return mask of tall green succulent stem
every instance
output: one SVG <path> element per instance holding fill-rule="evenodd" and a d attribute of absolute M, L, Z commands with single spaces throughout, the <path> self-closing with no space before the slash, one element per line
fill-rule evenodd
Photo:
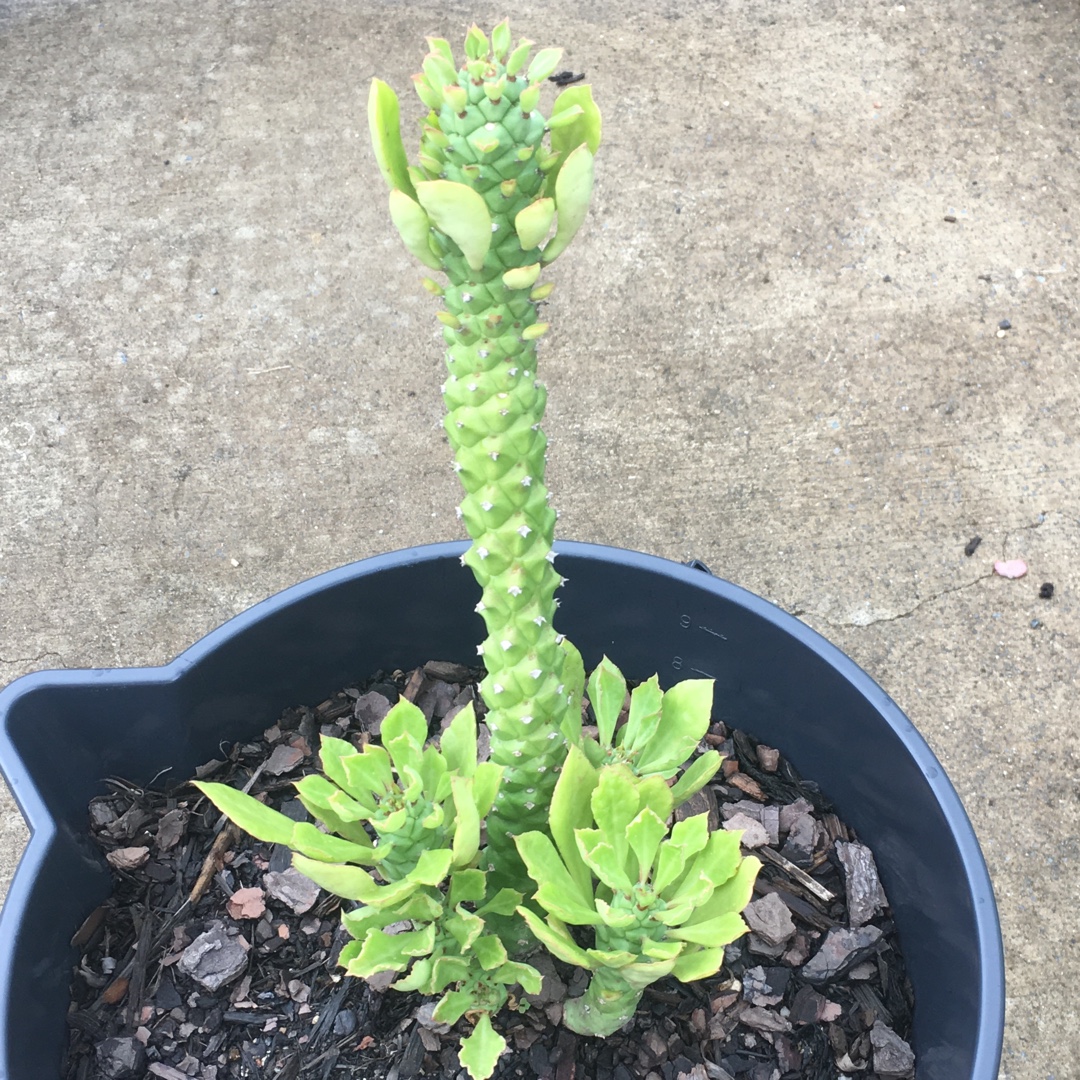
<path fill-rule="evenodd" d="M 540 91 L 559 62 L 561 50 L 541 49 L 526 68 L 531 42 L 512 46 L 506 21 L 488 38 L 474 26 L 466 37 L 466 64 L 457 70 L 448 43 L 436 38 L 414 85 L 430 111 L 424 123 L 417 165 L 408 165 L 400 138 L 397 99 L 388 86 L 375 79 L 368 108 L 372 135 L 381 170 L 391 187 L 390 213 L 409 250 L 429 267 L 446 272 L 448 286 L 426 280 L 427 289 L 444 298 L 445 310 L 439 313 L 446 344 L 445 424 L 465 494 L 459 509 L 472 543 L 464 559 L 483 590 L 479 605 L 488 633 L 479 650 L 488 673 L 482 684 L 493 758 L 506 771 L 488 823 L 487 865 L 496 886 L 531 887 L 512 839 L 516 834 L 546 828 L 546 810 L 565 751 L 564 733 L 580 726 L 581 661 L 570 659 L 553 624 L 560 576 L 553 565 L 554 513 L 545 482 L 544 387 L 537 379 L 536 343 L 548 328 L 537 312 L 552 286 L 537 284 L 541 269 L 563 250 L 585 217 L 592 186 L 592 156 L 600 139 L 600 118 L 587 87 L 575 86 L 560 95 L 548 120 L 538 111 Z"/>
<path fill-rule="evenodd" d="M 562 581 L 553 564 L 554 509 L 550 508 L 545 480 L 545 435 L 540 427 L 547 393 L 536 379 L 536 344 L 522 333 L 537 324 L 535 304 L 505 287 L 497 274 L 485 282 L 479 274 L 461 290 L 447 290 L 447 309 L 461 321 L 462 330 L 447 330 L 446 425 L 465 492 L 460 510 L 473 543 L 464 557 L 483 590 L 478 607 L 488 632 L 480 648 L 487 673 L 481 687 L 487 710 L 493 760 L 505 768 L 503 783 L 487 825 L 493 866 L 515 865 L 518 861 L 511 834 L 545 827 L 547 808 L 564 752 L 561 729 L 575 694 L 564 682 L 564 651 L 554 626 L 555 592 Z M 510 321 L 509 333 L 494 335 L 487 324 L 490 315 Z"/>

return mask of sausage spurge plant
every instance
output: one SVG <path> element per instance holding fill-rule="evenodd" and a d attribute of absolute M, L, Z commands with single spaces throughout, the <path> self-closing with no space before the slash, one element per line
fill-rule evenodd
<path fill-rule="evenodd" d="M 587 689 L 598 737 L 583 733 L 584 672 L 580 654 L 554 628 L 560 575 L 553 566 L 554 514 L 545 484 L 544 385 L 537 380 L 537 342 L 548 328 L 537 313 L 553 286 L 539 281 L 542 270 L 564 250 L 586 217 L 602 123 L 589 86 L 573 85 L 558 95 L 547 119 L 538 111 L 541 90 L 558 65 L 562 50 L 542 48 L 529 62 L 532 42 L 513 44 L 506 20 L 488 37 L 474 25 L 465 39 L 466 62 L 459 70 L 445 41 L 434 38 L 414 86 L 427 109 L 416 164 L 409 164 L 400 134 L 398 97 L 383 81 L 372 80 L 368 117 L 376 158 L 390 189 L 390 215 L 411 254 L 447 280 L 423 282 L 445 305 L 438 314 L 446 347 L 445 425 L 464 495 L 458 511 L 473 542 L 463 558 L 479 582 L 487 636 L 478 649 L 487 673 L 482 682 L 491 761 L 477 762 L 476 719 L 470 706 L 457 715 L 434 747 L 422 712 L 403 700 L 383 720 L 380 747 L 322 738 L 321 771 L 296 783 L 299 799 L 321 826 L 295 822 L 246 794 L 216 783 L 196 785 L 229 817 L 257 838 L 290 847 L 298 870 L 354 906 L 342 919 L 354 940 L 340 954 L 348 974 L 405 973 L 393 987 L 439 996 L 434 1019 L 451 1024 L 467 1015 L 474 1030 L 461 1044 L 461 1061 L 475 1080 L 490 1076 L 505 1045 L 491 1018 L 514 999 L 511 988 L 537 993 L 541 976 L 527 961 L 529 948 L 541 947 L 593 973 L 585 994 L 564 1007 L 566 1025 L 583 1034 L 610 1034 L 629 1019 L 644 987 L 667 974 L 689 981 L 717 972 L 725 945 L 747 929 L 739 913 L 749 900 L 759 863 L 740 858 L 738 833 L 708 831 L 706 814 L 672 824 L 673 811 L 712 778 L 721 763 L 716 751 L 703 752 L 684 770 L 710 723 L 712 682 L 692 679 L 663 693 L 655 676 L 628 694 L 624 678 L 606 657 L 592 675 Z M 588 928 L 593 944 L 584 947 L 566 925 Z"/>

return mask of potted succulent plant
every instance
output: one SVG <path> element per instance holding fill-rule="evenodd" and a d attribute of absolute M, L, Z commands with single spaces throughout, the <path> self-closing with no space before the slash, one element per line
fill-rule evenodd
<path fill-rule="evenodd" d="M 740 855 L 737 832 L 708 832 L 704 814 L 672 823 L 672 810 L 708 783 L 721 763 L 715 750 L 690 758 L 710 722 L 714 681 L 731 711 L 819 778 L 878 851 L 917 993 L 916 1043 L 921 1078 L 992 1080 L 1000 1047 L 1003 989 L 994 900 L 971 829 L 940 767 L 904 717 L 869 679 L 806 628 L 732 587 L 658 560 L 569 545 L 564 559 L 576 582 L 558 614 L 553 514 L 545 485 L 544 389 L 536 374 L 536 344 L 547 328 L 538 311 L 552 290 L 539 275 L 567 246 L 587 214 L 601 119 L 588 86 L 572 85 L 541 115 L 540 91 L 559 63 L 560 51 L 513 43 L 506 21 L 488 36 L 472 27 L 460 70 L 446 41 L 433 38 L 415 87 L 428 112 L 415 165 L 405 158 L 394 91 L 375 79 L 368 106 L 376 157 L 390 188 L 390 214 L 408 249 L 447 282 L 424 281 L 444 302 L 446 428 L 465 493 L 459 510 L 472 543 L 384 557 L 302 585 L 235 620 L 161 671 L 38 675 L 20 681 L 0 696 L 0 761 L 34 832 L 1 920 L 12 944 L 0 958 L 0 1074 L 16 1080 L 48 1074 L 61 1033 L 65 931 L 101 894 L 100 860 L 86 849 L 78 817 L 98 776 L 194 767 L 201 752 L 266 720 L 266 709 L 326 688 L 319 682 L 369 656 L 372 668 L 410 656 L 457 655 L 473 618 L 460 607 L 469 587 L 446 566 L 458 557 L 478 582 L 490 761 L 478 761 L 476 717 L 462 710 L 434 746 L 420 711 L 403 700 L 385 718 L 380 746 L 321 740 L 322 773 L 298 782 L 298 797 L 323 827 L 297 822 L 222 784 L 197 786 L 250 834 L 294 849 L 296 866 L 319 885 L 357 905 L 342 917 L 354 939 L 340 958 L 351 974 L 399 973 L 398 987 L 437 996 L 436 1019 L 473 1021 L 460 1060 L 476 1080 L 490 1076 L 506 1043 L 491 1022 L 516 984 L 528 991 L 540 982 L 527 954 L 537 944 L 591 973 L 586 994 L 566 1004 L 565 1023 L 583 1034 L 610 1034 L 628 1019 L 645 986 L 667 975 L 690 981 L 718 971 L 725 946 L 746 929 L 739 913 L 751 897 L 758 860 Z M 678 650 L 703 676 L 664 689 L 656 675 L 628 693 L 622 674 L 603 654 L 617 646 L 626 669 L 649 675 Z M 411 612 L 384 603 L 401 589 L 402 575 L 442 593 L 446 608 Z M 851 753 L 886 754 L 886 775 L 852 772 Z M 71 755 L 58 768 L 49 750 L 61 727 Z M 322 622 L 331 611 L 342 639 L 330 646 Z M 62 893 L 45 922 L 39 905 L 49 890 Z M 595 735 L 582 730 L 584 694 L 596 720 Z M 42 979 L 39 995 L 21 995 L 20 982 Z"/>

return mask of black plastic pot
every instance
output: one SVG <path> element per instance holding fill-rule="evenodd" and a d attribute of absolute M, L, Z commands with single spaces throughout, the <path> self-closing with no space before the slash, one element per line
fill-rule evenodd
<path fill-rule="evenodd" d="M 0 1079 L 41 1080 L 57 1076 L 63 1048 L 74 930 L 110 890 L 106 865 L 87 835 L 87 803 L 109 775 L 147 783 L 167 770 L 171 780 L 185 779 L 222 744 L 246 738 L 268 726 L 286 706 L 316 701 L 379 668 L 408 667 L 432 658 L 474 662 L 483 626 L 472 610 L 478 593 L 470 573 L 458 564 L 465 544 L 453 543 L 406 550 L 344 567 L 289 589 L 228 622 L 163 668 L 44 672 L 22 678 L 0 693 L 0 765 L 33 832 L 0 917 Z M 665 684 L 696 674 L 715 677 L 718 713 L 785 752 L 804 776 L 816 780 L 875 853 L 916 993 L 914 1042 L 919 1080 L 996 1080 L 1003 1032 L 1004 975 L 999 923 L 990 881 L 971 826 L 938 761 L 903 713 L 865 673 L 817 634 L 764 600 L 702 572 L 650 556 L 571 542 L 559 546 L 559 569 L 570 579 L 560 611 L 560 627 L 581 649 L 590 668 L 606 652 L 630 675 L 658 673 Z"/>

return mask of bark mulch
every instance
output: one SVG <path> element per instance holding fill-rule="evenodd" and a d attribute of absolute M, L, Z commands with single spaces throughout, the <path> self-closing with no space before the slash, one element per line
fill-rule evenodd
<path fill-rule="evenodd" d="M 335 961 L 347 938 L 339 924 L 340 900 L 324 893 L 291 869 L 289 852 L 239 833 L 187 784 L 160 793 L 114 779 L 89 808 L 91 829 L 114 871 L 115 891 L 86 921 L 73 940 L 82 954 L 73 974 L 65 1080 L 310 1080 L 408 1080 L 412 1077 L 463 1078 L 453 1038 L 431 1020 L 431 1005 L 419 997 L 343 976 Z M 728 948 L 719 976 L 684 985 L 670 978 L 649 988 L 633 1021 L 610 1039 L 581 1038 L 558 1024 L 564 999 L 584 991 L 584 972 L 543 957 L 543 991 L 524 1012 L 504 1012 L 497 1025 L 509 1042 L 494 1077 L 548 1080 L 810 1080 L 905 1080 L 915 1075 L 909 1037 L 913 997 L 873 858 L 813 784 L 800 778 L 776 750 L 717 722 L 705 740 L 726 756 L 721 774 L 679 814 L 710 813 L 712 826 L 744 829 L 744 846 L 764 862 L 754 898 L 744 915 L 753 931 Z M 434 735 L 466 701 L 478 699 L 476 671 L 435 661 L 410 672 L 381 672 L 312 708 L 289 709 L 262 737 L 204 765 L 197 774 L 246 788 L 299 820 L 306 814 L 292 794 L 292 782 L 316 768 L 320 733 L 361 742 L 377 738 L 382 717 L 401 694 L 416 702 L 430 718 Z"/>

